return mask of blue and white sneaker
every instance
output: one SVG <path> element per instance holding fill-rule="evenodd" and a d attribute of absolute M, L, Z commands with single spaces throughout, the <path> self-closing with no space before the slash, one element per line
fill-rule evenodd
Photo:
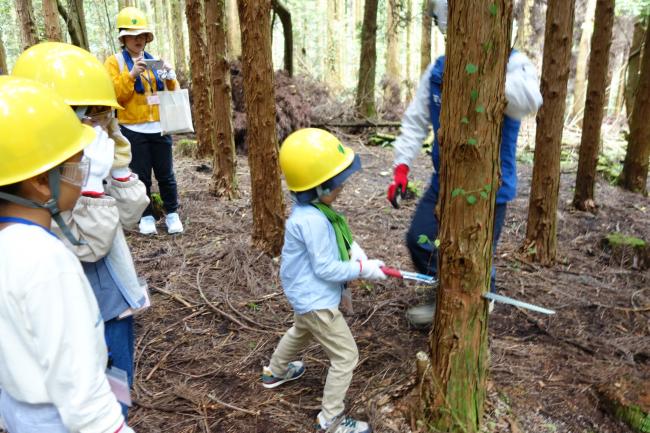
<path fill-rule="evenodd" d="M 319 412 L 317 419 L 317 424 L 316 426 L 318 433 L 371 433 L 372 429 L 368 423 L 354 419 L 354 418 L 344 415 L 343 413 L 329 420 L 324 416 L 322 412 Z"/>
<path fill-rule="evenodd" d="M 305 368 L 302 361 L 293 361 L 288 364 L 288 368 L 284 375 L 276 377 L 268 366 L 263 367 L 262 379 L 262 383 L 265 388 L 274 388 L 284 383 L 298 379 L 304 374 Z"/>

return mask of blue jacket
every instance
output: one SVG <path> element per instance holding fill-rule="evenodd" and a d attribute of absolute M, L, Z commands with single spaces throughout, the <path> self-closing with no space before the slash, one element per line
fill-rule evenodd
<path fill-rule="evenodd" d="M 294 204 L 291 215 L 286 222 L 284 244 L 282 251 L 280 274 L 285 295 L 297 314 L 304 314 L 311 311 L 338 307 L 345 282 L 358 278 L 360 273 L 359 262 L 341 261 L 334 230 L 332 225 L 323 213 L 315 207 L 308 204 Z"/>
<path fill-rule="evenodd" d="M 517 187 L 516 154 L 517 140 L 521 122 L 505 115 L 502 126 L 502 139 L 500 149 L 502 183 L 497 193 L 496 204 L 503 204 L 515 199 Z M 439 191 L 439 171 L 440 167 L 439 156 L 438 130 L 440 126 L 440 117 L 442 97 L 442 86 L 445 56 L 441 56 L 437 59 L 429 77 L 431 90 L 429 105 L 431 118 L 435 137 L 432 152 L 432 158 L 435 170 L 432 180 L 432 187 L 437 195 Z"/>

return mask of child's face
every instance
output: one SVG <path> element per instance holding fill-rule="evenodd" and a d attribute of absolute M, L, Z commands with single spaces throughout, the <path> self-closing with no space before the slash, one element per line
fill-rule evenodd
<path fill-rule="evenodd" d="M 320 201 L 324 204 L 329 206 L 330 205 L 335 201 L 343 189 L 343 184 L 332 191 L 330 194 L 320 197 Z"/>
<path fill-rule="evenodd" d="M 145 48 L 147 40 L 147 35 L 148 34 L 144 33 L 136 36 L 131 35 L 127 35 L 123 36 L 123 41 L 126 47 L 130 52 L 137 53 L 141 53 Z"/>
<path fill-rule="evenodd" d="M 83 181 L 76 181 L 73 183 L 62 177 L 60 184 L 60 189 L 58 203 L 59 209 L 64 211 L 73 209 L 80 195 L 83 184 Z M 82 152 L 80 152 L 75 155 L 64 162 L 64 164 L 68 164 L 73 170 L 75 165 L 80 163 L 82 159 Z M 82 164 L 77 166 L 79 173 L 75 176 L 78 180 L 88 175 L 81 172 L 85 169 Z"/>
<path fill-rule="evenodd" d="M 87 110 L 82 122 L 92 127 L 99 126 L 106 132 L 108 132 L 108 127 L 110 123 L 113 118 L 113 111 L 111 107 L 101 106 L 90 106 Z"/>

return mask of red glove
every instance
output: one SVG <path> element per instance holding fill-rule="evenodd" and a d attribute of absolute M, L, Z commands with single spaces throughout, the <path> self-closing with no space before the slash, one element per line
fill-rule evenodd
<path fill-rule="evenodd" d="M 394 172 L 394 177 L 393 182 L 389 185 L 387 193 L 387 198 L 395 208 L 399 208 L 399 200 L 401 195 L 405 194 L 408 183 L 408 179 L 409 167 L 405 164 L 400 164 L 395 167 Z"/>

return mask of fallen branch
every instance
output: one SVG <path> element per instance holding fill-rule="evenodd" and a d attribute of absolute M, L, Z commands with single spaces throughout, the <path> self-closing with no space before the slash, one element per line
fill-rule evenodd
<path fill-rule="evenodd" d="M 255 416 L 259 416 L 260 415 L 260 411 L 253 411 L 235 406 L 231 404 L 222 401 L 215 397 L 214 393 L 209 393 L 207 396 L 210 400 L 220 405 L 231 409 L 234 410 L 245 413 Z"/>

